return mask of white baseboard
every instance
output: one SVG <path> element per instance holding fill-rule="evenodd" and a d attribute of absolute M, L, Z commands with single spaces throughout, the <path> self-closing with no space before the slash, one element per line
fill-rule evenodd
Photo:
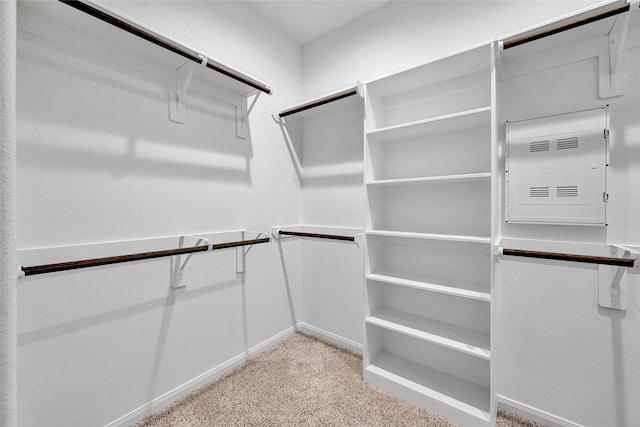
<path fill-rule="evenodd" d="M 511 412 L 542 424 L 549 427 L 585 427 L 580 424 L 575 423 L 565 419 L 522 403 L 501 395 L 495 395 L 495 397 L 499 407 Z"/>
<path fill-rule="evenodd" d="M 251 348 L 247 351 L 221 364 L 160 396 L 148 403 L 113 421 L 105 425 L 105 427 L 122 427 L 129 426 L 160 410 L 181 397 L 215 379 L 254 356 L 269 348 L 292 335 L 297 331 L 294 327 L 290 327 L 271 338 Z"/>
<path fill-rule="evenodd" d="M 339 346 L 344 347 L 359 354 L 363 354 L 363 345 L 354 341 L 332 333 L 300 321 L 297 325 L 298 330 L 305 333 L 319 337 L 335 344 Z"/>

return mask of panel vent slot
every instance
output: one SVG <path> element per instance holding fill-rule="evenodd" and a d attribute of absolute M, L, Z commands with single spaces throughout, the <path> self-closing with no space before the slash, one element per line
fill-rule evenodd
<path fill-rule="evenodd" d="M 578 137 L 572 137 L 568 138 L 559 138 L 557 141 L 557 150 L 569 149 L 573 149 L 578 148 Z"/>
<path fill-rule="evenodd" d="M 549 187 L 530 187 L 529 190 L 529 196 L 533 198 L 548 197 L 549 197 Z"/>
<path fill-rule="evenodd" d="M 578 186 L 559 186 L 556 188 L 557 192 L 557 194 L 556 192 L 557 197 L 577 197 L 578 195 Z"/>
<path fill-rule="evenodd" d="M 548 152 L 550 147 L 549 141 L 545 141 L 538 141 L 530 142 L 529 151 L 532 152 Z"/>

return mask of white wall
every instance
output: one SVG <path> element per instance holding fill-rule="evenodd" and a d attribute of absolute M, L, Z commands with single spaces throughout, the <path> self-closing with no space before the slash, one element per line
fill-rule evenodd
<path fill-rule="evenodd" d="M 512 404 L 521 404 L 577 425 L 630 427 L 640 424 L 640 408 L 633 403 L 640 401 L 640 362 L 637 356 L 640 351 L 640 299 L 638 274 L 628 272 L 628 305 L 625 311 L 598 307 L 598 266 L 561 262 L 524 261 L 504 258 L 496 267 L 497 339 L 496 359 L 497 375 L 496 392 Z M 500 123 L 607 106 L 610 119 L 610 143 L 607 182 L 607 227 L 503 224 L 503 237 L 514 240 L 504 245 L 523 245 L 556 252 L 589 253 L 602 244 L 640 245 L 639 219 L 640 197 L 637 190 L 640 174 L 640 127 L 635 113 L 640 105 L 640 29 L 637 25 L 629 31 L 627 42 L 628 62 L 628 87 L 623 96 L 599 99 L 599 76 L 598 55 L 608 62 L 607 36 L 565 45 L 554 44 L 536 53 L 533 42 L 526 53 L 506 51 L 503 56 L 503 79 L 500 83 Z M 605 250 L 602 255 L 611 255 Z"/>
<path fill-rule="evenodd" d="M 552 262 L 527 262 L 505 259 L 497 264 L 495 290 L 491 305 L 497 310 L 496 348 L 491 349 L 496 380 L 492 390 L 506 402 L 550 422 L 590 426 L 632 426 L 640 423 L 636 402 L 640 399 L 637 338 L 640 334 L 638 311 L 637 275 L 630 275 L 629 307 L 625 313 L 599 308 L 596 295 L 597 271 L 594 267 L 583 267 Z M 347 86 L 357 79 L 365 82 L 494 38 L 512 33 L 597 2 L 392 2 L 303 47 L 303 95 L 309 98 Z M 528 73 L 520 78 L 501 82 L 500 120 L 511 120 L 596 107 L 610 103 L 612 142 L 609 181 L 608 228 L 523 226 L 504 226 L 505 236 L 526 239 L 548 239 L 539 244 L 558 251 L 575 249 L 568 242 L 640 244 L 637 191 L 633 188 L 640 172 L 637 161 L 640 138 L 633 114 L 638 108 L 638 48 L 631 49 L 630 87 L 625 96 L 606 100 L 597 99 L 597 64 L 593 58 L 564 64 L 562 58 L 569 58 L 576 52 L 571 47 L 556 54 L 557 64 L 537 73 Z M 532 57 L 530 64 L 545 62 L 539 57 Z"/>
<path fill-rule="evenodd" d="M 302 144 L 303 162 L 303 171 L 313 171 L 311 176 L 303 175 L 302 188 L 302 224 L 332 227 L 344 227 L 362 230 L 364 226 L 363 137 L 363 117 L 364 107 L 362 98 L 356 96 L 325 106 L 332 111 L 313 119 L 306 119 Z M 328 240 L 306 239 L 303 243 L 303 281 L 302 316 L 305 323 L 345 339 L 351 348 L 361 349 L 363 341 L 364 297 L 364 265 L 362 245 Z"/>
<path fill-rule="evenodd" d="M 334 31 L 304 46 L 302 61 L 304 98 L 313 98 L 353 84 L 357 80 L 367 82 L 430 60 L 537 24 L 599 2 L 588 1 L 393 1 Z"/>
<path fill-rule="evenodd" d="M 217 74 L 208 70 L 198 73 L 189 95 L 186 124 L 169 122 L 169 90 L 174 83 L 176 63 L 167 67 L 163 51 L 127 35 L 58 2 L 21 2 L 19 9 L 18 90 L 18 216 L 20 261 L 26 265 L 174 247 L 178 240 L 158 237 L 241 229 L 269 231 L 273 224 L 300 222 L 300 185 L 279 129 L 271 118 L 271 109 L 300 100 L 300 48 L 243 5 L 232 2 L 113 2 L 111 6 L 272 85 L 274 95 L 261 94 L 250 116 L 250 137 L 244 141 L 236 137 L 234 97 L 207 82 Z M 22 279 L 19 284 L 19 425 L 24 426 L 105 425 L 225 363 L 242 358 L 252 348 L 291 329 L 299 320 L 301 251 L 291 250 L 283 259 L 276 244 L 256 245 L 248 254 L 246 275 L 235 275 L 235 250 L 195 256 L 187 271 L 185 291 L 170 289 L 171 261 L 167 259 Z M 77 245 L 126 240 L 134 241 L 112 245 Z"/>

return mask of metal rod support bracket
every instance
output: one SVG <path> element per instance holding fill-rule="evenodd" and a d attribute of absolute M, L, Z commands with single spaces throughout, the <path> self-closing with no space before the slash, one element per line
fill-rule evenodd
<path fill-rule="evenodd" d="M 170 90 L 170 119 L 175 122 L 180 123 L 184 123 L 186 120 L 186 94 L 194 73 L 195 69 L 199 66 L 204 68 L 207 65 L 208 59 L 202 55 L 198 55 L 201 61 L 200 65 L 190 61 L 185 63 L 176 70 L 176 88 Z"/>
<path fill-rule="evenodd" d="M 187 255 L 185 260 L 181 264 L 181 255 L 176 256 L 175 263 L 175 268 L 177 268 L 172 285 L 173 288 L 176 289 L 185 287 L 186 285 L 183 281 L 184 271 L 192 257 L 193 253 Z M 208 239 L 201 237 L 193 236 L 180 236 L 179 241 L 179 248 L 183 248 L 185 237 L 193 238 L 197 240 L 194 246 L 199 246 L 203 241 L 208 245 L 207 252 L 211 251 L 213 247 L 212 243 Z"/>
<path fill-rule="evenodd" d="M 605 308 L 620 310 L 625 310 L 627 307 L 627 289 L 628 275 L 639 270 L 637 265 L 632 268 L 617 266 L 599 265 L 598 296 L 598 305 Z M 623 246 L 610 245 L 610 256 L 617 257 L 634 259 L 636 260 L 640 259 L 640 252 Z M 640 264 L 637 260 L 635 264 Z"/>
<path fill-rule="evenodd" d="M 607 38 L 608 45 L 607 50 L 608 55 L 604 54 L 599 58 L 600 66 L 600 98 L 607 98 L 623 95 L 628 86 L 627 63 L 627 52 L 625 46 L 630 13 L 623 13 L 617 17 Z"/>

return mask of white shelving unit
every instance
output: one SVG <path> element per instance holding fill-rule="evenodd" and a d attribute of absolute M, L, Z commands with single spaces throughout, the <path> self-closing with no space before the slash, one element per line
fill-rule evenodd
<path fill-rule="evenodd" d="M 492 211 L 494 166 L 493 157 L 493 53 L 491 44 L 485 44 L 367 84 L 365 100 L 365 185 L 367 196 L 366 251 L 365 380 L 463 426 L 486 426 L 493 422 L 490 371 L 491 244 L 493 240 Z"/>

